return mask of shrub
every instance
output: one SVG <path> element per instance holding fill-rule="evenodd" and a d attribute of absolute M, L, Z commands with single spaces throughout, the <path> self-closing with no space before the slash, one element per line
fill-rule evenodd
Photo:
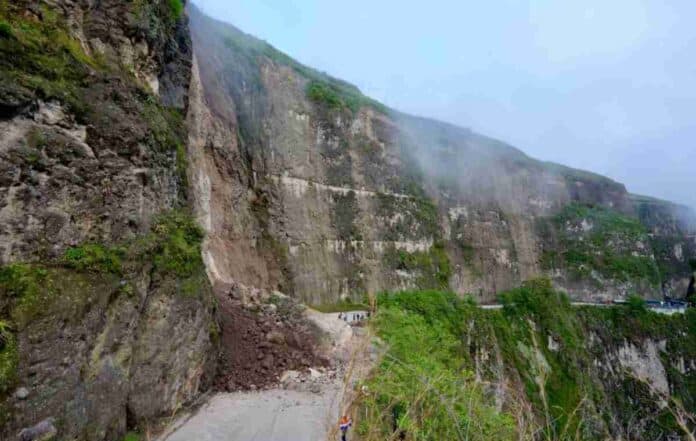
<path fill-rule="evenodd" d="M 573 307 L 566 295 L 555 290 L 548 279 L 531 280 L 502 295 L 503 310 L 482 310 L 448 292 L 418 291 L 378 295 L 378 311 L 371 323 L 385 345 L 385 355 L 367 384 L 366 392 L 356 415 L 357 428 L 363 441 L 399 439 L 398 431 L 404 431 L 408 439 L 536 439 L 555 440 L 604 439 L 610 437 L 600 420 L 607 414 L 621 424 L 629 424 L 637 418 L 645 419 L 645 433 L 671 426 L 651 420 L 654 410 L 655 396 L 637 390 L 630 377 L 617 373 L 617 380 L 608 390 L 604 379 L 596 377 L 595 362 L 630 341 L 640 346 L 647 339 L 666 340 L 669 353 L 661 355 L 673 360 L 679 357 L 692 358 L 696 350 L 696 312 L 690 310 L 684 315 L 637 314 L 628 307 Z M 691 377 L 672 370 L 669 375 L 674 397 L 683 400 L 685 409 L 694 409 Z M 503 406 L 504 412 L 496 412 L 490 406 L 490 397 L 477 389 L 483 385 L 511 386 L 505 379 L 521 382 L 512 386 Z M 457 428 L 467 427 L 469 417 L 481 423 L 461 438 Z M 516 437 L 510 414 L 523 417 Z M 635 302 L 640 308 L 643 302 L 638 298 Z M 472 378 L 472 369 L 477 371 L 477 378 Z"/>
<path fill-rule="evenodd" d="M 50 5 L 41 9 L 42 20 L 34 20 L 21 14 L 21 7 L 2 1 L 0 6 L 0 58 L 6 61 L 0 69 L 3 83 L 9 83 L 33 91 L 43 99 L 58 99 L 77 112 L 85 106 L 81 92 L 82 82 L 90 72 L 101 67 L 98 62 L 86 54 L 77 40 L 72 37 L 66 25 Z"/>
<path fill-rule="evenodd" d="M 64 255 L 64 259 L 67 266 L 80 270 L 84 270 L 120 274 L 122 271 L 122 259 L 124 254 L 124 250 L 116 247 L 112 248 L 97 244 L 88 244 L 78 247 L 74 247 L 67 249 Z"/>
<path fill-rule="evenodd" d="M 647 311 L 646 304 L 645 300 L 637 295 L 630 295 L 627 299 L 626 304 L 627 308 L 631 311 L 635 313 L 642 313 Z"/>
<path fill-rule="evenodd" d="M 193 275 L 202 267 L 201 250 L 200 245 L 204 235 L 202 230 L 191 216 L 186 213 L 178 211 L 174 211 L 159 217 L 156 221 L 149 240 L 153 241 L 154 249 L 154 263 L 159 270 L 172 273 L 182 277 L 189 277 Z"/>
<path fill-rule="evenodd" d="M 182 15 L 184 10 L 184 6 L 182 0 L 169 0 L 169 6 L 172 17 L 174 17 L 177 21 Z"/>
<path fill-rule="evenodd" d="M 23 264 L 11 264 L 10 266 L 0 267 L 0 298 L 7 298 L 16 299 L 27 296 L 32 297 L 38 295 L 47 273 L 44 269 L 35 268 L 31 266 Z"/>
<path fill-rule="evenodd" d="M 437 240 L 428 251 L 419 251 L 409 252 L 392 248 L 387 249 L 383 257 L 386 266 L 393 269 L 417 273 L 416 286 L 421 289 L 447 289 L 452 272 L 451 265 L 443 242 Z"/>
<path fill-rule="evenodd" d="M 0 38 L 9 38 L 13 37 L 13 33 L 12 28 L 10 24 L 4 21 L 0 21 Z"/>
<path fill-rule="evenodd" d="M 325 84 L 320 82 L 314 81 L 309 84 L 307 88 L 307 97 L 314 102 L 325 106 L 330 109 L 335 110 L 342 108 L 344 104 L 342 100 L 338 94 Z"/>
<path fill-rule="evenodd" d="M 176 148 L 176 167 L 177 173 L 180 179 L 182 187 L 187 187 L 187 168 L 188 164 L 187 159 L 187 153 L 185 145 L 179 141 Z"/>

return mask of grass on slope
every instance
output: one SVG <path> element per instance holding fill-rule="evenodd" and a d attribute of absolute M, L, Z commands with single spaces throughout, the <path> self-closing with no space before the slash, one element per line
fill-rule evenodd
<path fill-rule="evenodd" d="M 573 308 L 565 294 L 555 291 L 548 280 L 539 278 L 501 295 L 502 310 L 484 310 L 450 292 L 418 291 L 384 294 L 378 297 L 378 312 L 370 324 L 384 343 L 386 353 L 368 381 L 356 413 L 357 431 L 363 441 L 398 439 L 402 432 L 407 440 L 520 439 L 558 441 L 606 439 L 617 436 L 634 437 L 637 417 L 648 440 L 662 433 L 679 434 L 682 430 L 675 416 L 680 408 L 689 413 L 696 405 L 693 395 L 696 374 L 683 374 L 673 367 L 676 360 L 691 360 L 695 358 L 696 313 L 671 317 L 654 314 L 638 304 L 608 308 Z M 596 364 L 628 344 L 640 347 L 647 341 L 665 341 L 667 351 L 661 355 L 672 389 L 673 401 L 664 408 L 656 407 L 656 396 L 630 372 L 616 367 L 609 372 Z M 492 402 L 502 392 L 504 399 L 503 412 L 497 411 Z"/>
<path fill-rule="evenodd" d="M 387 345 L 388 350 L 373 377 L 365 384 L 369 392 L 362 400 L 359 412 L 361 419 L 356 427 L 362 441 L 398 439 L 400 433 L 413 440 L 503 440 L 515 438 L 514 422 L 511 416 L 497 411 L 485 398 L 471 371 L 461 370 L 464 363 L 460 339 L 461 321 L 459 317 L 461 308 L 465 307 L 460 300 L 450 293 L 428 291 L 424 292 L 406 292 L 390 295 L 381 295 L 378 300 L 379 312 L 373 323 L 379 335 Z"/>

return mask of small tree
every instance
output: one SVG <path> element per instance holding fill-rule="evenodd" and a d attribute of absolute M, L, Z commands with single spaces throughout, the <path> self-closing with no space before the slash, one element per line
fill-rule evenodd
<path fill-rule="evenodd" d="M 646 312 L 646 305 L 645 300 L 637 295 L 633 294 L 633 295 L 628 296 L 626 304 L 629 309 L 634 312 Z"/>

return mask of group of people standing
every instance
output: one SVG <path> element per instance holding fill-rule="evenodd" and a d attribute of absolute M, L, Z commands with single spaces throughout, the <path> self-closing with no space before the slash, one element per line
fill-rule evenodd
<path fill-rule="evenodd" d="M 338 314 L 338 316 L 339 320 L 343 320 L 347 322 L 356 322 L 365 320 L 365 319 L 370 317 L 370 313 L 368 311 L 365 315 L 365 313 L 342 313 L 342 312 Z"/>

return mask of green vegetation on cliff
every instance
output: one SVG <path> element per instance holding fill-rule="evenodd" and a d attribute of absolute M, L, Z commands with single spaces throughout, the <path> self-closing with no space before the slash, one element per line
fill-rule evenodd
<path fill-rule="evenodd" d="M 199 297 L 207 290 L 208 283 L 201 256 L 200 244 L 203 237 L 202 231 L 189 214 L 178 210 L 160 215 L 155 221 L 151 232 L 122 244 L 111 246 L 91 243 L 67 249 L 62 259 L 36 264 L 17 263 L 0 267 L 0 397 L 12 387 L 17 365 L 17 344 L 15 332 L 23 330 L 33 322 L 45 318 L 70 321 L 83 316 L 85 309 L 103 293 L 133 295 L 135 282 L 144 270 L 150 269 L 150 277 L 161 283 L 166 280 L 173 280 L 172 291 L 184 296 Z"/>
<path fill-rule="evenodd" d="M 394 245 L 388 245 L 382 257 L 385 267 L 391 270 L 411 273 L 415 278 L 415 286 L 420 289 L 448 289 L 450 279 L 452 272 L 450 261 L 441 235 L 437 208 L 432 201 L 423 195 L 410 198 L 405 198 L 392 195 L 379 193 L 376 200 L 377 204 L 377 215 L 384 221 L 384 229 L 382 240 L 389 242 L 419 242 L 424 240 L 432 240 L 434 244 L 424 251 L 407 251 Z"/>
<path fill-rule="evenodd" d="M 354 190 L 344 194 L 334 194 L 332 197 L 334 204 L 334 208 L 331 212 L 332 222 L 336 230 L 338 239 L 346 241 L 362 240 L 360 230 L 355 223 L 360 212 L 358 201 Z"/>
<path fill-rule="evenodd" d="M 64 257 L 66 265 L 79 270 L 86 270 L 108 272 L 116 274 L 120 274 L 122 269 L 122 261 L 124 250 L 117 247 L 108 247 L 98 244 L 86 244 L 79 247 L 73 247 L 66 250 Z"/>
<path fill-rule="evenodd" d="M 86 54 L 77 40 L 71 37 L 55 11 L 47 7 L 42 8 L 41 20 L 35 20 L 19 14 L 16 6 L 10 4 L 5 0 L 0 2 L 0 21 L 4 30 L 0 39 L 0 71 L 4 77 L 0 88 L 0 98 L 20 102 L 26 99 L 30 94 L 35 93 L 44 99 L 57 99 L 67 104 L 77 113 L 83 113 L 85 105 L 80 95 L 81 84 L 91 70 L 102 68 L 100 62 Z"/>
<path fill-rule="evenodd" d="M 115 246 L 91 243 L 67 249 L 64 255 L 64 265 L 77 270 L 119 274 L 138 270 L 137 266 L 149 262 L 162 273 L 170 273 L 180 277 L 189 277 L 203 269 L 200 245 L 204 234 L 191 215 L 183 211 L 174 210 L 156 217 L 150 233 Z"/>
<path fill-rule="evenodd" d="M 638 220 L 604 207 L 593 207 L 574 203 L 568 205 L 549 222 L 542 223 L 542 235 L 558 239 L 558 244 L 545 252 L 542 257 L 542 266 L 546 269 L 567 268 L 578 278 L 588 278 L 594 270 L 606 278 L 621 281 L 644 280 L 655 286 L 659 285 L 661 278 L 658 267 L 647 249 L 650 243 L 647 229 Z"/>
<path fill-rule="evenodd" d="M 390 247 L 385 252 L 383 258 L 388 268 L 413 273 L 416 277 L 415 283 L 418 288 L 423 289 L 447 289 L 452 271 L 448 257 L 442 242 L 437 242 L 427 251 L 418 251 L 410 252 Z"/>
<path fill-rule="evenodd" d="M 143 439 L 141 435 L 135 432 L 128 432 L 124 437 L 122 441 L 140 441 Z"/>
<path fill-rule="evenodd" d="M 696 372 L 680 370 L 679 366 L 696 360 L 696 312 L 675 316 L 660 315 L 634 305 L 605 308 L 573 308 L 566 295 L 555 291 L 548 280 L 533 280 L 500 296 L 505 308 L 498 310 L 484 310 L 447 292 L 421 291 L 379 295 L 378 312 L 373 322 L 374 331 L 385 343 L 385 356 L 367 385 L 370 392 L 361 402 L 359 427 L 366 440 L 386 438 L 394 433 L 394 420 L 409 439 L 467 439 L 458 432 L 473 414 L 483 424 L 472 426 L 478 432 L 468 433 L 468 438 L 501 439 L 587 440 L 617 438 L 659 439 L 660 434 L 680 434 L 679 412 L 695 412 Z M 671 387 L 672 398 L 663 397 L 644 373 L 632 370 L 630 363 L 620 359 L 633 350 L 636 357 L 649 357 L 649 345 L 664 346 L 657 355 Z M 495 412 L 492 403 L 502 404 L 503 413 Z M 500 432 L 493 432 L 489 421 L 495 421 Z M 657 404 L 667 399 L 665 407 Z M 423 414 L 429 415 L 426 426 Z"/>
<path fill-rule="evenodd" d="M 415 285 L 420 289 L 447 289 L 452 272 L 448 256 L 442 242 L 436 242 L 426 251 L 418 251 L 410 252 L 398 249 L 393 246 L 388 247 L 385 251 L 382 258 L 386 267 L 393 270 L 403 271 L 414 275 L 415 279 Z"/>
<path fill-rule="evenodd" d="M 126 150 L 133 144 L 143 142 L 154 151 L 171 157 L 171 161 L 184 161 L 177 149 L 186 137 L 181 110 L 165 107 L 134 74 L 132 66 L 121 66 L 121 60 L 107 59 L 105 53 L 88 53 L 83 45 L 71 32 L 65 18 L 58 9 L 45 5 L 40 8 L 37 16 L 22 12 L 22 7 L 0 0 L 0 22 L 5 30 L 0 37 L 0 74 L 4 80 L 0 84 L 0 104 L 20 109 L 36 99 L 61 102 L 73 114 L 78 122 L 92 127 L 103 139 L 96 143 L 88 142 L 94 148 L 113 137 L 120 137 L 117 151 Z M 141 31 L 152 39 L 164 37 L 167 33 L 162 28 L 162 21 L 172 14 L 181 13 L 183 6 L 180 0 L 168 2 L 135 2 L 131 8 L 146 10 L 149 16 L 142 25 Z M 35 150 L 46 147 L 46 139 L 34 145 Z M 183 165 L 177 164 L 180 171 Z"/>
<path fill-rule="evenodd" d="M 16 379 L 16 373 L 18 362 L 18 351 L 16 338 L 12 331 L 8 322 L 0 320 L 0 398 L 9 392 Z"/>
<path fill-rule="evenodd" d="M 425 194 L 419 194 L 411 198 L 404 198 L 388 194 L 378 193 L 377 198 L 376 214 L 388 223 L 385 233 L 384 239 L 390 241 L 398 241 L 417 240 L 421 238 L 440 238 L 439 214 L 435 205 Z"/>
<path fill-rule="evenodd" d="M 372 378 L 366 384 L 368 393 L 362 398 L 357 414 L 361 416 L 356 429 L 363 441 L 399 439 L 399 432 L 413 440 L 515 440 L 514 421 L 510 415 L 497 412 L 491 400 L 485 399 L 482 387 L 474 381 L 474 371 L 460 369 L 464 364 L 461 337 L 463 323 L 460 318 L 461 310 L 468 306 L 451 294 L 434 291 L 383 294 L 378 298 L 379 314 L 375 317 L 373 325 L 386 346 L 386 351 Z"/>
<path fill-rule="evenodd" d="M 180 20 L 184 13 L 185 8 L 183 0 L 133 0 L 130 7 L 134 15 L 140 29 L 147 31 L 151 37 L 155 37 L 159 34 L 163 32 L 162 26 L 172 27 Z"/>
<path fill-rule="evenodd" d="M 356 86 L 304 65 L 295 60 L 266 42 L 253 37 L 226 25 L 222 38 L 222 42 L 226 48 L 242 56 L 247 62 L 251 62 L 254 69 L 260 69 L 260 60 L 266 59 L 278 65 L 289 67 L 299 75 L 307 80 L 306 95 L 309 100 L 324 106 L 329 110 L 340 110 L 345 109 L 355 113 L 362 107 L 370 107 L 385 114 L 389 111 L 386 106 L 362 94 Z M 260 79 L 260 72 L 254 72 L 251 81 L 259 85 Z"/>
<path fill-rule="evenodd" d="M 179 19 L 183 13 L 184 11 L 184 6 L 182 0 L 168 0 L 171 14 L 175 19 Z"/>
<path fill-rule="evenodd" d="M 355 88 L 348 86 L 342 82 L 334 81 L 330 78 L 314 79 L 308 83 L 306 90 L 307 98 L 311 101 L 324 107 L 328 110 L 335 110 L 348 109 L 354 113 L 358 112 L 361 107 L 367 106 L 375 108 L 381 112 L 386 113 L 386 108 L 377 102 L 366 97 Z"/>
<path fill-rule="evenodd" d="M 312 101 L 323 105 L 330 109 L 339 109 L 343 106 L 348 106 L 341 98 L 338 93 L 331 88 L 326 84 L 319 82 L 311 82 L 307 87 L 307 97 Z"/>

